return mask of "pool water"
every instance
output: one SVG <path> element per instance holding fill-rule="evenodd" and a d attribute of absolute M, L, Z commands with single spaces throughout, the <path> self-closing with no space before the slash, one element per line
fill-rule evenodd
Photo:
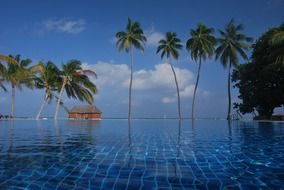
<path fill-rule="evenodd" d="M 78 121 L 59 120 L 57 124 L 53 120 L 39 121 L 17 120 L 13 122 L 7 121 L 0 121 L 0 189 L 107 189 L 221 189 L 283 189 L 284 185 L 284 123 L 276 122 L 244 122 L 238 121 L 230 123 L 226 121 L 206 120 L 197 120 L 193 123 L 189 120 L 177 121 L 179 120 L 134 120 L 130 123 L 126 120 Z"/>

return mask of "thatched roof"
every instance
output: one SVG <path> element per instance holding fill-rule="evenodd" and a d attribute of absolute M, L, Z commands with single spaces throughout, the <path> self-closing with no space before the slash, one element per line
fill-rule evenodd
<path fill-rule="evenodd" d="M 71 113 L 102 113 L 96 106 L 92 105 L 86 105 L 84 106 L 75 106 L 68 112 Z"/>

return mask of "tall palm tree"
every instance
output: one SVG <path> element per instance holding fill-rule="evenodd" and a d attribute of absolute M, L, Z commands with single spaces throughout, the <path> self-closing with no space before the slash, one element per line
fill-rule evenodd
<path fill-rule="evenodd" d="M 194 113 L 195 101 L 196 93 L 199 81 L 202 60 L 206 60 L 209 56 L 209 58 L 213 55 L 214 51 L 214 46 L 216 42 L 216 40 L 214 36 L 213 37 L 214 30 L 213 28 L 209 28 L 208 29 L 206 25 L 200 23 L 200 24 L 197 25 L 197 29 L 195 30 L 191 30 L 190 32 L 190 36 L 192 36 L 188 40 L 186 44 L 186 49 L 190 52 L 191 56 L 191 59 L 197 62 L 199 61 L 198 71 L 197 78 L 194 90 L 193 98 L 192 103 L 192 118 L 193 120 L 195 115 Z"/>
<path fill-rule="evenodd" d="M 15 97 L 16 89 L 18 89 L 22 90 L 22 87 L 25 86 L 29 88 L 33 88 L 33 72 L 37 71 L 35 66 L 30 67 L 31 62 L 33 62 L 29 59 L 23 59 L 22 61 L 20 55 L 16 55 L 15 57 L 11 56 L 10 57 L 11 60 L 16 60 L 16 64 L 8 64 L 7 67 L 3 66 L 2 71 L 3 79 L 11 84 L 11 111 L 10 115 L 12 119 L 14 116 Z"/>
<path fill-rule="evenodd" d="M 7 90 L 4 85 L 3 82 L 4 84 L 4 79 L 3 77 L 5 68 L 3 64 L 0 62 L 0 77 L 1 75 L 0 82 L 0 89 L 1 87 L 4 91 L 8 91 Z M 5 62 L 9 64 L 17 64 L 17 61 L 14 59 L 10 57 L 3 54 L 0 54 L 0 61 L 4 61 Z"/>
<path fill-rule="evenodd" d="M 39 76 L 35 78 L 35 87 L 39 89 L 44 89 L 45 91 L 44 100 L 36 117 L 37 121 L 39 119 L 42 111 L 43 111 L 44 107 L 47 103 L 51 101 L 51 100 L 54 96 L 53 91 L 59 91 L 59 87 L 61 80 L 60 75 L 60 71 L 55 64 L 50 61 L 49 60 L 46 64 L 42 63 L 39 63 L 39 64 L 42 68 L 42 70 L 39 75 Z"/>
<path fill-rule="evenodd" d="M 178 111 L 179 119 L 181 119 L 180 100 L 179 88 L 177 80 L 177 78 L 172 62 L 172 56 L 174 59 L 178 59 L 179 55 L 179 51 L 178 50 L 182 49 L 182 47 L 181 40 L 177 37 L 176 33 L 171 32 L 167 32 L 166 34 L 166 38 L 159 41 L 159 45 L 156 52 L 158 54 L 160 51 L 161 53 L 161 58 L 162 60 L 165 55 L 169 61 L 174 77 L 175 82 L 176 86 L 178 102 Z"/>
<path fill-rule="evenodd" d="M 5 76 L 4 78 L 5 72 L 5 66 L 0 62 L 0 78 L 1 76 L 0 81 L 0 88 L 6 92 L 7 90 L 4 84 L 5 80 Z M 5 62 L 9 64 L 17 64 L 17 61 L 10 57 L 3 54 L 0 54 L 0 61 L 4 61 Z"/>
<path fill-rule="evenodd" d="M 130 53 L 131 59 L 130 69 L 131 69 L 130 79 L 129 90 L 129 106 L 128 119 L 131 119 L 131 109 L 132 89 L 133 69 L 133 47 L 139 50 L 144 51 L 144 46 L 147 40 L 142 29 L 141 28 L 139 23 L 137 22 L 133 22 L 129 17 L 125 32 L 124 30 L 116 33 L 117 42 L 116 43 L 116 44 L 120 53 L 123 49 L 128 53 Z"/>
<path fill-rule="evenodd" d="M 64 91 L 65 90 L 68 98 L 73 98 L 78 99 L 82 101 L 86 101 L 90 104 L 94 101 L 93 96 L 97 91 L 96 85 L 90 81 L 88 75 L 96 76 L 95 72 L 88 70 L 83 70 L 81 66 L 81 62 L 77 60 L 70 60 L 67 64 L 63 64 L 61 74 L 61 86 L 59 95 L 57 99 L 56 111 L 55 112 L 54 119 L 58 118 L 59 107 L 61 103 L 61 99 Z"/>
<path fill-rule="evenodd" d="M 229 66 L 228 71 L 228 108 L 227 120 L 231 120 L 231 90 L 230 92 L 231 84 L 231 67 L 234 66 L 234 67 L 238 65 L 239 63 L 239 54 L 243 59 L 248 60 L 248 58 L 244 50 L 248 50 L 251 46 L 247 43 L 252 41 L 252 38 L 248 37 L 240 32 L 244 29 L 242 24 L 236 25 L 233 19 L 225 26 L 225 31 L 219 30 L 221 36 L 222 37 L 218 39 L 218 44 L 219 44 L 215 51 L 216 55 L 216 59 L 220 58 L 221 63 L 225 68 Z"/>

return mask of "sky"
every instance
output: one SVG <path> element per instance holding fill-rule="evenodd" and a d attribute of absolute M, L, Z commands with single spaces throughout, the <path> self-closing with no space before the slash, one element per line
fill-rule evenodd
<path fill-rule="evenodd" d="M 47 1 L 29 0 L 1 0 L 0 23 L 0 53 L 14 55 L 19 54 L 24 58 L 32 59 L 34 65 L 39 61 L 52 61 L 60 67 L 69 60 L 76 59 L 81 60 L 84 69 L 93 69 L 99 77 L 91 80 L 98 86 L 98 94 L 94 95 L 96 105 L 102 110 L 104 117 L 126 117 L 128 108 L 128 89 L 130 70 L 129 66 L 130 56 L 124 52 L 119 53 L 115 44 L 115 33 L 126 29 L 127 17 L 140 23 L 148 40 L 144 52 L 134 51 L 133 115 L 135 117 L 177 117 L 177 100 L 173 75 L 167 60 L 162 60 L 156 53 L 157 44 L 167 31 L 176 32 L 184 45 L 189 36 L 189 31 L 196 28 L 197 23 L 203 23 L 210 27 L 222 30 L 232 17 L 236 22 L 244 25 L 244 34 L 256 39 L 271 27 L 278 26 L 284 22 L 284 0 L 189 0 L 89 0 L 79 1 L 71 0 L 65 1 L 51 0 Z M 210 59 L 205 61 L 202 67 L 196 102 L 196 117 L 214 117 L 225 118 L 227 110 L 227 71 L 218 60 Z M 183 117 L 190 117 L 193 91 L 196 78 L 197 64 L 191 60 L 187 51 L 183 49 L 178 60 L 173 62 L 180 87 L 182 112 Z M 21 91 L 17 90 L 15 112 L 17 116 L 35 116 L 39 109 L 44 97 L 44 92 L 40 90 L 32 90 L 25 88 Z M 10 96 L 11 92 L 7 83 L 8 92 L 0 91 L 0 114 L 10 114 Z M 69 108 L 75 105 L 85 105 L 86 103 L 64 97 L 63 102 Z M 44 110 L 43 116 L 53 116 L 55 109 L 55 102 L 51 102 Z M 232 102 L 238 102 L 238 89 L 232 89 Z M 60 110 L 60 117 L 66 116 L 64 109 Z"/>

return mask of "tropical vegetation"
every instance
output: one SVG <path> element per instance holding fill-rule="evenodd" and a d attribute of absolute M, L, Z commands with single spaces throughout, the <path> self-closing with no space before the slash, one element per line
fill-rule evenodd
<path fill-rule="evenodd" d="M 132 19 L 128 18 L 128 22 L 125 31 L 121 31 L 116 33 L 116 37 L 117 41 L 116 44 L 118 48 L 119 53 L 120 52 L 125 49 L 126 53 L 130 53 L 131 60 L 130 64 L 130 68 L 131 72 L 130 74 L 129 93 L 129 98 L 128 119 L 131 119 L 131 110 L 132 104 L 131 106 L 132 96 L 132 91 L 133 71 L 133 48 L 135 48 L 143 52 L 144 51 L 144 47 L 147 40 L 142 29 L 141 28 L 139 23 L 131 20 Z"/>
<path fill-rule="evenodd" d="M 166 35 L 165 39 L 161 39 L 159 42 L 159 45 L 156 52 L 157 54 L 161 52 L 161 57 L 163 60 L 164 56 L 166 56 L 168 60 L 171 67 L 171 69 L 173 73 L 174 79 L 176 86 L 177 95 L 178 103 L 178 115 L 181 120 L 180 96 L 178 82 L 175 70 L 172 63 L 172 58 L 176 59 L 177 60 L 179 56 L 179 50 L 183 49 L 182 48 L 181 40 L 178 38 L 176 33 L 172 32 L 167 32 Z"/>
<path fill-rule="evenodd" d="M 95 84 L 90 80 L 89 76 L 91 76 L 96 77 L 96 73 L 94 71 L 82 69 L 80 60 L 71 60 L 64 64 L 62 66 L 62 71 L 60 71 L 61 83 L 61 85 L 59 95 L 57 99 L 56 110 L 55 109 L 54 119 L 58 119 L 58 115 L 62 97 L 64 92 L 65 91 L 68 98 L 72 98 L 77 99 L 88 102 L 90 104 L 92 104 L 94 100 L 93 98 L 93 94 L 97 93 L 97 88 Z"/>
<path fill-rule="evenodd" d="M 193 95 L 192 106 L 192 119 L 196 118 L 195 117 L 195 109 L 194 111 L 196 93 L 199 81 L 202 60 L 206 60 L 207 58 L 211 58 L 214 53 L 215 44 L 217 39 L 213 36 L 214 30 L 213 28 L 209 28 L 205 25 L 201 23 L 197 25 L 197 29 L 196 30 L 192 29 L 190 32 L 190 39 L 187 40 L 186 44 L 186 48 L 190 53 L 192 61 L 193 60 L 197 62 L 199 61 L 198 71 L 197 76 L 196 82 Z"/>
<path fill-rule="evenodd" d="M 246 64 L 239 65 L 235 71 L 234 69 L 233 76 L 234 86 L 239 89 L 239 98 L 241 102 L 235 104 L 235 108 L 239 110 L 242 114 L 249 113 L 253 113 L 257 111 L 259 115 L 255 118 L 264 119 L 270 119 L 275 108 L 278 107 L 284 106 L 284 59 L 279 58 L 284 56 L 284 46 L 283 39 L 278 36 L 279 34 L 283 34 L 284 28 L 284 23 L 281 26 L 270 29 L 259 38 L 253 46 L 253 50 L 251 60 Z"/>
<path fill-rule="evenodd" d="M 54 63 L 50 61 L 49 60 L 46 64 L 42 63 L 42 62 L 38 64 L 41 68 L 41 71 L 40 71 L 38 76 L 35 77 L 35 85 L 37 89 L 43 89 L 45 93 L 44 96 L 44 100 L 36 117 L 37 121 L 39 119 L 42 112 L 46 104 L 51 102 L 51 101 L 55 96 L 54 92 L 58 92 L 60 87 L 61 81 L 62 81 L 60 77 L 61 72 L 60 71 Z"/>
<path fill-rule="evenodd" d="M 32 61 L 29 59 L 21 59 L 21 55 L 18 55 L 14 56 L 10 56 L 10 60 L 16 60 L 16 63 L 14 64 L 1 65 L 1 69 L 2 81 L 5 81 L 11 85 L 11 108 L 10 117 L 14 118 L 15 111 L 14 106 L 15 108 L 15 101 L 16 89 L 22 90 L 23 87 L 33 88 L 34 86 L 33 73 L 37 72 L 37 66 L 30 66 L 30 65 Z"/>
<path fill-rule="evenodd" d="M 251 46 L 252 39 L 243 33 L 243 24 L 235 24 L 234 20 L 230 20 L 223 30 L 219 30 L 220 37 L 214 37 L 214 29 L 200 23 L 195 29 L 191 29 L 189 39 L 185 42 L 187 51 L 189 52 L 191 59 L 198 64 L 197 76 L 193 94 L 192 105 L 192 119 L 195 119 L 195 101 L 200 78 L 201 69 L 203 62 L 215 55 L 215 59 L 220 61 L 223 66 L 228 69 L 228 108 L 227 119 L 231 121 L 231 80 L 235 87 L 239 89 L 239 98 L 240 102 L 234 103 L 234 108 L 242 114 L 258 112 L 260 118 L 270 119 L 275 109 L 284 105 L 284 23 L 278 27 L 272 28 L 266 32 Z M 97 93 L 97 86 L 91 81 L 90 77 L 97 77 L 94 71 L 83 69 L 80 61 L 74 59 L 69 61 L 60 68 L 50 61 L 44 63 L 43 61 L 33 65 L 31 59 L 21 59 L 21 55 L 11 56 L 0 54 L 0 85 L 0 89 L 4 91 L 11 91 L 11 109 L 10 118 L 15 117 L 15 100 L 16 90 L 21 90 L 25 87 L 32 89 L 40 89 L 44 90 L 44 94 L 43 101 L 37 114 L 35 119 L 39 119 L 45 106 L 54 99 L 56 100 L 56 109 L 53 117 L 57 120 L 60 106 L 63 106 L 63 99 L 66 93 L 67 98 L 73 98 L 92 104 L 94 100 L 93 94 Z M 143 52 L 147 41 L 146 37 L 139 23 L 128 19 L 125 31 L 116 32 L 116 45 L 119 52 L 124 51 L 130 54 L 130 77 L 128 93 L 129 93 L 128 118 L 131 120 L 133 71 L 133 50 L 137 49 Z M 178 78 L 172 61 L 179 58 L 183 44 L 175 32 L 167 32 L 164 38 L 159 41 L 157 47 L 156 54 L 160 54 L 161 59 L 167 58 L 173 75 L 177 93 L 177 98 L 178 118 L 182 119 L 181 110 L 181 105 Z M 247 55 L 252 48 L 252 54 L 249 60 Z M 247 64 L 239 64 L 244 61 Z M 232 67 L 234 69 L 231 76 Z"/>
<path fill-rule="evenodd" d="M 252 42 L 252 38 L 248 37 L 240 32 L 244 29 L 242 24 L 240 24 L 236 25 L 233 19 L 225 26 L 225 31 L 219 30 L 219 32 L 221 36 L 218 40 L 218 47 L 217 47 L 215 52 L 216 56 L 216 59 L 220 59 L 221 64 L 226 68 L 228 67 L 228 109 L 227 120 L 231 120 L 231 70 L 232 66 L 235 67 L 240 64 L 239 57 L 240 56 L 245 60 L 249 60 L 245 51 L 250 49 L 250 44 L 247 42 Z"/>

